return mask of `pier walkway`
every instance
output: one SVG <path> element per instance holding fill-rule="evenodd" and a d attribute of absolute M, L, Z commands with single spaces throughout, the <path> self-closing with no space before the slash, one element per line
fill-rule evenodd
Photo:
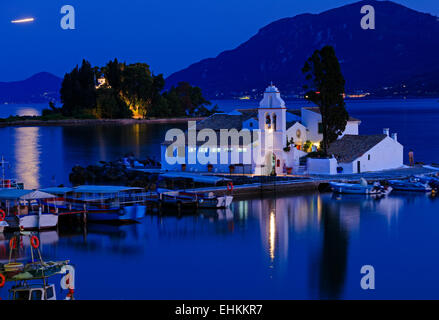
<path fill-rule="evenodd" d="M 417 166 L 376 172 L 367 172 L 356 174 L 319 175 L 285 175 L 279 176 L 282 180 L 273 179 L 273 181 L 267 182 L 257 182 L 258 177 L 254 176 L 255 183 L 235 185 L 233 190 L 233 194 L 235 198 L 259 197 L 263 195 L 289 193 L 297 193 L 317 190 L 321 184 L 326 184 L 332 181 L 358 182 L 362 177 L 370 182 L 383 180 L 398 179 L 404 179 L 414 175 L 429 175 L 439 173 L 439 169 L 431 166 Z M 192 192 L 212 192 L 216 195 L 222 195 L 227 193 L 227 188 L 223 186 L 219 187 L 208 187 L 192 189 L 185 189 L 185 191 Z M 233 177 L 236 175 L 225 175 L 229 177 Z M 290 180 L 285 178 L 291 177 Z"/>

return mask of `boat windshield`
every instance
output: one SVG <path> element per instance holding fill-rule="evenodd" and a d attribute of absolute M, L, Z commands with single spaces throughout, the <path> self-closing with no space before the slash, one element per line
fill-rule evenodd
<path fill-rule="evenodd" d="M 16 290 L 14 296 L 14 300 L 29 300 L 29 296 L 30 290 Z"/>
<path fill-rule="evenodd" d="M 42 300 L 42 290 L 33 290 L 31 296 L 31 300 Z"/>

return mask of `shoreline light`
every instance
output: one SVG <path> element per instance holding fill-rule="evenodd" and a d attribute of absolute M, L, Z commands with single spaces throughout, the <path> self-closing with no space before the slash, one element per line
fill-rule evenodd
<path fill-rule="evenodd" d="M 25 19 L 12 20 L 11 23 L 21 23 L 32 22 L 36 19 L 32 18 L 23 18 Z"/>

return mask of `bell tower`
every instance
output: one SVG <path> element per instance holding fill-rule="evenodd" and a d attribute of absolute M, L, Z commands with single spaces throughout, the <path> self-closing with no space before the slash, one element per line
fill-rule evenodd
<path fill-rule="evenodd" d="M 271 83 L 265 90 L 263 98 L 260 102 L 258 110 L 258 116 L 259 128 L 261 131 L 261 141 L 263 149 L 265 153 L 267 164 L 270 162 L 275 168 L 275 172 L 278 174 L 282 173 L 284 162 L 284 153 L 283 148 L 286 147 L 286 110 L 285 103 L 281 97 L 278 88 Z M 270 174 L 268 171 L 266 174 Z"/>
<path fill-rule="evenodd" d="M 260 102 L 258 110 L 258 115 L 259 127 L 262 132 L 267 131 L 267 133 L 272 133 L 275 141 L 281 144 L 277 146 L 281 149 L 286 146 L 286 109 L 284 100 L 281 98 L 279 90 L 272 83 L 265 90 L 263 99 Z"/>

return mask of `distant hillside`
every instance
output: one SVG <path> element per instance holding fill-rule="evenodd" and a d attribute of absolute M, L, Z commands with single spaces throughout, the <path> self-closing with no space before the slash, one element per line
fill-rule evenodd
<path fill-rule="evenodd" d="M 439 82 L 438 78 L 439 64 L 437 58 L 439 50 L 439 22 L 436 16 L 415 11 L 393 2 L 368 0 L 333 9 L 319 14 L 304 14 L 276 21 L 264 27 L 253 37 L 233 50 L 224 51 L 215 58 L 205 59 L 171 75 L 166 80 L 168 86 L 174 85 L 180 81 L 186 81 L 202 88 L 204 94 L 210 98 L 230 97 L 258 93 L 272 80 L 284 93 L 297 94 L 302 93 L 303 78 L 301 70 L 305 61 L 315 49 L 319 49 L 325 45 L 334 46 L 347 82 L 347 90 L 351 93 L 358 90 L 379 91 L 381 95 L 392 95 L 401 88 L 406 92 L 423 95 L 426 87 L 430 95 L 432 90 L 439 95 Z M 363 30 L 360 26 L 361 17 L 360 8 L 366 4 L 374 6 L 376 13 L 376 30 Z"/>
<path fill-rule="evenodd" d="M 0 82 L 0 103 L 42 103 L 54 100 L 59 100 L 59 92 L 61 87 L 62 79 L 52 74 L 44 72 L 40 72 L 25 80 L 12 82 Z"/>

